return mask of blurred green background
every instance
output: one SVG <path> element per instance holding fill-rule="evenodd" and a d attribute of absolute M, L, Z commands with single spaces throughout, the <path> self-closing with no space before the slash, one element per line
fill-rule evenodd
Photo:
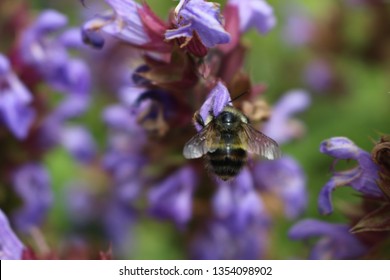
<path fill-rule="evenodd" d="M 254 83 L 265 83 L 268 89 L 264 97 L 273 104 L 287 90 L 299 88 L 305 89 L 311 94 L 312 103 L 308 110 L 298 116 L 305 124 L 307 132 L 304 137 L 282 147 L 283 153 L 291 155 L 299 161 L 307 175 L 307 187 L 309 194 L 309 206 L 303 217 L 320 218 L 329 221 L 341 222 L 346 221 L 339 210 L 347 202 L 360 200 L 349 187 L 334 192 L 335 213 L 327 217 L 320 217 L 317 210 L 317 198 L 319 191 L 331 176 L 330 167 L 332 159 L 319 153 L 319 145 L 322 140 L 335 136 L 347 136 L 363 149 L 370 151 L 373 145 L 372 139 L 376 140 L 381 133 L 389 133 L 390 106 L 390 72 L 389 57 L 383 56 L 367 58 L 360 51 L 372 41 L 377 13 L 372 8 L 363 6 L 350 6 L 344 1 L 329 0 L 325 1 L 300 0 L 290 1 L 268 1 L 274 8 L 277 19 L 277 27 L 264 37 L 252 31 L 245 35 L 244 42 L 250 46 L 245 69 L 250 73 Z M 181 237 L 172 224 L 146 219 L 136 226 L 135 235 L 137 241 L 132 256 L 138 259 L 180 259 L 185 257 L 180 247 Z M 302 10 L 315 26 L 330 29 L 330 34 L 344 39 L 341 49 L 325 50 L 320 46 L 311 44 L 300 46 L 290 46 L 282 37 L 289 13 L 298 7 Z M 50 153 L 45 160 L 52 175 L 57 195 L 57 203 L 50 217 L 52 226 L 51 231 L 53 241 L 56 234 L 66 230 L 66 222 L 63 218 L 63 206 L 60 195 L 61 191 L 70 174 L 82 174 L 71 158 L 60 148 Z M 337 76 L 342 83 L 342 87 L 332 88 L 322 92 L 317 92 L 309 88 L 302 78 L 302 72 L 307 64 L 315 58 L 325 56 L 331 60 L 337 72 Z M 289 240 L 286 235 L 289 228 L 294 222 L 276 216 L 273 222 L 275 229 L 271 234 L 272 242 L 269 258 L 276 259 L 306 258 L 308 249 L 307 244 Z M 81 25 L 80 12 L 83 8 L 77 0 L 69 1 L 33 0 L 28 2 L 37 11 L 50 7 L 55 8 L 71 17 L 72 24 Z M 105 130 L 101 122 L 96 121 L 101 105 L 97 100 L 88 114 L 83 118 L 89 125 L 94 135 L 103 147 Z M 177 1 L 165 0 L 148 0 L 147 2 L 159 16 L 166 19 L 168 11 L 176 5 Z M 341 17 L 340 22 L 333 26 L 331 21 L 332 17 Z M 86 0 L 87 9 L 98 1 Z M 382 34 L 386 39 L 389 43 L 389 34 Z M 389 4 L 387 4 L 387 14 L 389 14 Z M 224 5 L 225 1 L 216 1 Z"/>

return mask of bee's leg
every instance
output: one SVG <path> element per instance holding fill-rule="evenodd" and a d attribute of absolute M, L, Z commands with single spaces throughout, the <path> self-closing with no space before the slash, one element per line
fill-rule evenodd
<path fill-rule="evenodd" d="M 194 123 L 195 123 L 201 126 L 202 127 L 206 126 L 205 125 L 204 121 L 199 112 L 200 111 L 196 111 L 193 118 Z"/>

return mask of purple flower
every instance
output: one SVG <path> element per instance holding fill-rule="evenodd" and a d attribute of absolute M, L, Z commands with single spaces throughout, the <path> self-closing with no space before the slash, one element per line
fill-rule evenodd
<path fill-rule="evenodd" d="M 379 179 L 378 172 L 379 168 L 373 161 L 370 154 L 356 146 L 352 141 L 344 137 L 335 137 L 321 142 L 320 151 L 335 158 L 337 160 L 355 160 L 359 164 L 354 168 L 343 171 L 333 171 L 333 176 L 322 189 L 319 195 L 318 202 L 320 214 L 330 214 L 333 210 L 331 194 L 337 187 L 346 186 L 350 186 L 357 191 L 369 197 L 380 197 L 384 195 L 376 183 Z"/>
<path fill-rule="evenodd" d="M 115 200 L 114 196 L 107 206 L 103 214 L 104 224 L 107 236 L 112 243 L 113 249 L 116 255 L 128 256 L 132 246 L 133 236 L 132 230 L 137 217 L 137 213 L 135 209 L 127 204 L 124 204 Z"/>
<path fill-rule="evenodd" d="M 81 116 L 88 108 L 90 104 L 91 99 L 89 95 L 83 94 L 79 94 L 75 94 L 69 95 L 65 97 L 53 111 L 49 117 L 54 118 L 60 123 L 63 121 L 73 118 Z"/>
<path fill-rule="evenodd" d="M 53 202 L 53 196 L 50 179 L 49 175 L 46 170 L 42 165 L 35 163 L 29 163 L 31 164 L 26 164 L 21 167 L 14 173 L 13 180 L 13 185 L 15 192 L 19 195 L 23 202 L 23 206 L 14 213 L 15 224 L 20 231 L 29 232 L 34 227 L 39 227 L 45 219 L 47 213 Z"/>
<path fill-rule="evenodd" d="M 266 234 L 269 224 L 269 220 L 260 197 L 254 188 L 254 184 L 251 173 L 245 168 L 235 179 L 229 182 L 219 182 L 217 191 L 213 198 L 213 207 L 214 217 L 198 235 L 194 239 L 191 246 L 191 251 L 193 258 L 200 259 L 257 259 L 263 255 L 266 247 Z"/>
<path fill-rule="evenodd" d="M 304 129 L 303 124 L 296 120 L 291 118 L 291 116 L 306 109 L 310 103 L 310 98 L 307 92 L 300 90 L 293 90 L 286 93 L 278 102 L 273 108 L 273 111 L 270 119 L 264 126 L 262 130 L 266 135 L 273 139 L 280 144 L 288 141 L 295 138 L 302 136 Z"/>
<path fill-rule="evenodd" d="M 87 163 L 92 161 L 96 155 L 97 149 L 96 143 L 91 135 L 87 129 L 81 126 L 67 126 L 69 127 L 62 128 L 60 136 L 60 142 L 65 149 L 67 149 L 70 154 L 77 160 L 82 163 Z"/>
<path fill-rule="evenodd" d="M 0 53 L 0 123 L 4 123 L 18 139 L 22 139 L 26 138 L 30 128 L 35 118 L 35 110 L 29 106 L 32 101 L 32 95 L 26 87 L 21 82 L 16 75 L 12 72 L 11 67 L 7 58 Z"/>
<path fill-rule="evenodd" d="M 104 120 L 111 130 L 108 139 L 108 147 L 103 162 L 105 169 L 109 171 L 112 175 L 114 187 L 114 194 L 117 200 L 126 203 L 133 201 L 138 198 L 143 184 L 142 170 L 147 162 L 146 158 L 142 153 L 142 148 L 146 142 L 146 135 L 144 129 L 137 123 L 136 116 L 132 111 L 132 109 L 122 105 L 112 105 L 106 109 L 103 116 Z"/>
<path fill-rule="evenodd" d="M 333 224 L 316 220 L 307 219 L 299 222 L 292 227 L 289 231 L 289 237 L 292 239 L 308 239 L 314 237 L 320 237 L 320 239 L 313 248 L 310 255 L 310 259 L 355 259 L 360 257 L 367 252 L 367 247 L 356 238 L 356 236 L 350 233 L 348 225 L 340 224 Z"/>
<path fill-rule="evenodd" d="M 245 231 L 246 228 L 252 224 L 259 223 L 264 223 L 268 219 L 262 202 L 259 195 L 256 193 L 252 176 L 246 167 L 232 182 L 221 182 L 218 187 L 218 190 L 213 199 L 214 212 L 217 218 L 228 221 L 227 224 L 232 232 L 240 232 Z"/>
<path fill-rule="evenodd" d="M 68 214 L 72 221 L 79 225 L 85 225 L 90 222 L 94 219 L 99 216 L 99 208 L 96 197 L 94 196 L 93 189 L 87 183 L 81 182 L 74 182 L 66 186 L 64 194 L 66 203 L 66 207 L 68 211 Z"/>
<path fill-rule="evenodd" d="M 98 33 L 100 30 L 136 46 L 141 46 L 149 43 L 150 39 L 144 27 L 140 16 L 137 10 L 141 9 L 141 5 L 131 0 L 106 0 L 106 3 L 111 6 L 112 10 L 107 12 L 103 15 L 99 15 L 85 23 L 82 29 L 84 41 L 95 47 L 100 48 L 104 45 L 104 38 Z"/>
<path fill-rule="evenodd" d="M 137 124 L 136 118 L 131 109 L 125 106 L 119 104 L 117 105 L 113 105 L 109 106 L 104 110 L 103 115 L 103 119 L 108 126 L 113 129 L 122 131 L 126 131 L 130 133 L 134 133 L 141 132 L 142 128 Z"/>
<path fill-rule="evenodd" d="M 284 210 L 287 217 L 291 219 L 296 218 L 305 210 L 307 203 L 306 179 L 303 171 L 297 162 L 292 157 L 285 157 L 272 161 L 262 161 L 256 164 L 253 172 L 257 187 L 272 193 L 274 193 L 279 196 L 284 203 Z"/>
<path fill-rule="evenodd" d="M 215 3 L 202 0 L 181 0 L 175 10 L 175 20 L 176 28 L 174 29 L 167 30 L 164 37 L 168 40 L 185 37 L 186 39 L 184 46 L 195 36 L 197 36 L 205 47 L 210 48 L 220 44 L 228 43 L 230 40 L 230 34 L 224 29 L 220 12 L 219 5 Z"/>
<path fill-rule="evenodd" d="M 319 59 L 310 62 L 306 67 L 303 74 L 303 78 L 306 83 L 315 90 L 320 91 L 324 91 L 330 88 L 332 84 L 334 79 L 331 67 L 327 61 Z"/>
<path fill-rule="evenodd" d="M 274 15 L 272 7 L 264 0 L 244 0 L 246 1 L 238 0 L 229 0 L 228 5 L 236 6 L 239 12 L 240 28 L 241 33 L 247 32 L 251 28 L 255 28 L 259 33 L 264 34 L 268 33 L 276 24 L 276 19 Z"/>
<path fill-rule="evenodd" d="M 69 48 L 74 48 L 79 49 L 82 45 L 81 35 L 77 36 L 74 29 L 67 30 L 61 34 L 59 31 L 67 25 L 67 18 L 59 12 L 52 10 L 45 10 L 39 16 L 33 24 L 25 30 L 21 37 L 21 43 L 19 48 L 19 52 L 24 63 L 35 68 L 47 83 L 56 90 L 67 94 L 66 98 L 59 107 L 57 113 L 60 118 L 67 118 L 77 116 L 86 109 L 88 102 L 88 97 L 91 85 L 91 80 L 89 68 L 85 62 L 77 58 L 73 58 L 69 53 Z M 52 34 L 55 32 L 59 34 Z"/>
<path fill-rule="evenodd" d="M 200 115 L 205 123 L 206 125 L 210 119 L 210 116 L 217 116 L 221 113 L 225 106 L 231 105 L 230 100 L 231 100 L 230 95 L 226 87 L 223 83 L 219 81 L 216 86 L 212 89 L 207 98 L 199 110 Z M 203 128 L 198 125 L 200 124 L 195 123 L 196 129 L 199 131 Z"/>
<path fill-rule="evenodd" d="M 181 226 L 188 222 L 192 214 L 192 197 L 197 183 L 195 172 L 189 167 L 183 167 L 171 175 L 162 182 L 154 187 L 149 192 L 148 197 L 151 213 L 157 217 L 172 219 L 179 226 Z"/>
<path fill-rule="evenodd" d="M 26 64 L 33 65 L 39 68 L 39 70 L 50 75 L 51 65 L 55 63 L 62 64 L 68 58 L 65 50 L 56 38 L 50 38 L 49 35 L 62 29 L 67 25 L 67 18 L 62 14 L 54 10 L 46 10 L 41 13 L 33 24 L 25 30 L 21 37 L 20 52 L 23 60 Z"/>
<path fill-rule="evenodd" d="M 17 236 L 15 234 L 11 228 L 8 220 L 6 216 L 0 208 L 0 260 L 21 260 L 24 246 Z"/>
<path fill-rule="evenodd" d="M 243 231 L 239 233 L 231 232 L 225 221 L 213 221 L 208 224 L 204 230 L 196 235 L 190 246 L 190 254 L 193 259 L 220 260 L 229 260 L 236 259 L 240 260 L 257 259 L 261 258 L 265 251 L 267 244 L 266 227 L 263 227 L 256 224 L 251 225 Z"/>
<path fill-rule="evenodd" d="M 313 23 L 308 19 L 306 15 L 301 12 L 292 11 L 288 16 L 283 32 L 283 36 L 286 42 L 293 46 L 302 46 L 310 42 L 313 35 Z"/>
<path fill-rule="evenodd" d="M 149 50 L 161 53 L 171 52 L 172 46 L 164 40 L 164 35 L 167 28 L 166 23 L 153 13 L 149 6 L 144 1 L 141 5 L 134 1 L 130 0 L 106 0 L 106 2 L 113 9 L 97 16 L 85 23 L 82 29 L 82 35 L 84 42 L 96 48 L 101 49 L 105 43 L 105 39 L 100 32 L 101 31 L 126 42 L 127 43 L 144 51 Z"/>

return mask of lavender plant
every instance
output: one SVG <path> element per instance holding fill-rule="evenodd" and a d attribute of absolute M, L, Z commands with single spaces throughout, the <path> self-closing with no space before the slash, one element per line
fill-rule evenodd
<path fill-rule="evenodd" d="M 254 74 L 245 65 L 255 48 L 250 48 L 249 37 L 265 43 L 279 25 L 279 16 L 270 1 L 260 0 L 241 1 L 229 0 L 223 4 L 202 0 L 179 0 L 167 15 L 158 16 L 146 1 L 141 3 L 134 0 L 105 0 L 105 6 L 91 16 L 85 16 L 95 1 L 80 1 L 75 8 L 84 18 L 74 17 L 70 21 L 63 10 L 47 9 L 35 13 L 29 6 L 16 1 L 13 5 L 0 4 L 0 32 L 9 44 L 0 47 L 0 139 L 2 156 L 0 162 L 0 259 L 87 259 L 138 258 L 144 232 L 139 231 L 146 223 L 160 224 L 169 229 L 182 258 L 203 259 L 247 259 L 274 258 L 279 247 L 275 240 L 282 220 L 295 221 L 308 207 L 307 177 L 297 156 L 288 152 L 306 136 L 306 124 L 294 117 L 311 106 L 311 96 L 296 83 L 276 90 L 253 78 Z M 364 196 L 364 208 L 351 218 L 355 222 L 351 234 L 349 225 L 312 220 L 300 221 L 288 232 L 292 239 L 305 239 L 312 236 L 323 236 L 312 251 L 311 258 L 355 258 L 371 252 L 378 243 L 387 240 L 384 233 L 372 242 L 371 233 L 388 230 L 383 224 L 387 207 L 387 153 L 378 148 L 372 157 L 345 138 L 333 138 L 321 145 L 321 151 L 338 159 L 354 159 L 360 166 L 348 171 L 337 172 L 321 191 L 319 200 L 320 212 L 327 214 L 333 211 L 331 192 L 339 186 L 350 185 Z M 226 106 L 233 106 L 247 117 L 252 126 L 277 142 L 282 150 L 281 158 L 269 160 L 251 155 L 236 177 L 224 181 L 205 169 L 204 159 L 187 160 L 182 153 L 188 140 L 202 130 L 199 120 L 193 119 L 196 111 L 205 123 L 221 114 Z M 314 85 L 319 80 L 319 90 L 327 90 L 334 73 L 323 64 L 308 70 Z M 294 24 L 308 27 L 310 20 L 292 24 L 286 32 L 296 47 L 312 39 L 316 30 L 309 26 L 306 37 L 294 36 Z M 167 242 L 162 233 L 156 231 L 151 233 L 159 243 Z M 368 209 L 374 211 L 364 218 L 362 213 Z M 388 138 L 383 138 L 379 145 L 386 145 Z M 256 58 L 255 64 L 262 65 L 263 60 Z M 55 168 L 62 170 L 58 179 Z M 280 79 L 282 85 L 287 76 Z M 369 234 L 361 234 L 369 228 Z M 7 33 L 9 26 L 14 32 Z"/>

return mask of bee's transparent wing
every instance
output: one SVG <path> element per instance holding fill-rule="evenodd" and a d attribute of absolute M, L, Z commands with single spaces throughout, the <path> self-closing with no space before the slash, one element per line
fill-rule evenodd
<path fill-rule="evenodd" d="M 248 124 L 244 124 L 242 125 L 244 132 L 243 134 L 246 139 L 241 140 L 247 144 L 247 151 L 261 156 L 270 160 L 276 159 L 280 157 L 281 153 L 280 149 L 278 145 L 275 141 L 259 131 L 258 131 Z"/>
<path fill-rule="evenodd" d="M 190 139 L 185 145 L 183 150 L 183 154 L 185 158 L 190 159 L 199 158 L 203 156 L 205 154 L 209 152 L 214 152 L 215 148 L 212 147 L 215 145 L 212 145 L 213 141 L 218 137 L 217 132 L 213 131 L 211 125 L 207 125 L 207 126 L 203 128 L 200 132 Z"/>

